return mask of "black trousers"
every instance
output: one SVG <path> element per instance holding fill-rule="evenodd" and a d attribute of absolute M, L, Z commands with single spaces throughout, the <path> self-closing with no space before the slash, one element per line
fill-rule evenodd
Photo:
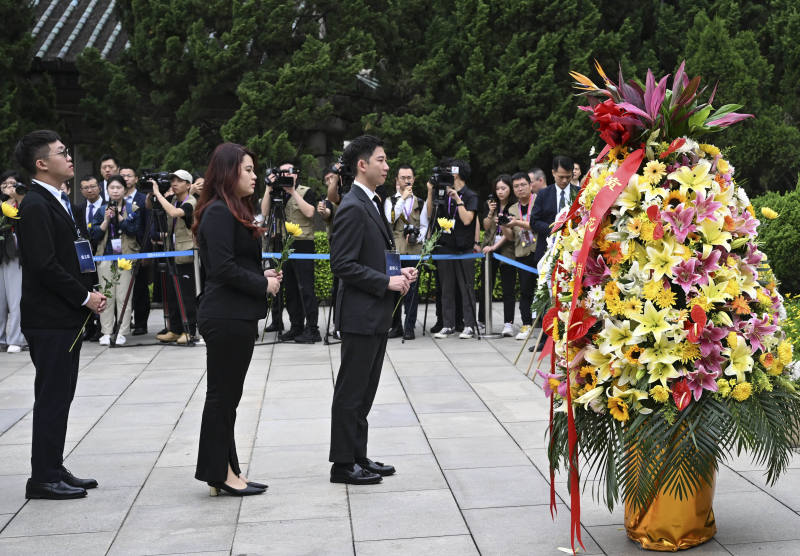
<path fill-rule="evenodd" d="M 538 279 L 538 275 L 534 274 L 522 269 L 518 269 L 520 288 L 520 312 L 523 325 L 532 325 L 532 318 L 531 307 L 537 284 Z M 535 268 L 535 256 L 533 253 L 523 257 L 515 258 L 518 262 Z"/>
<path fill-rule="evenodd" d="M 443 325 L 447 328 L 456 328 L 459 323 L 458 318 L 457 305 L 461 305 L 464 326 L 476 327 L 476 316 L 474 300 L 474 259 L 464 259 L 462 260 L 437 260 L 438 275 L 441 282 L 442 314 Z"/>
<path fill-rule="evenodd" d="M 393 315 L 392 324 L 392 329 L 402 329 L 408 331 L 413 331 L 416 324 L 419 299 L 419 279 L 412 283 L 407 294 L 404 297 L 400 305 L 397 305 L 401 295 L 399 292 L 395 292 L 394 299 L 394 304 L 398 306 Z M 412 268 L 416 266 L 416 261 L 402 261 L 401 266 L 405 268 Z M 404 322 L 402 317 L 403 309 L 406 316 Z"/>
<path fill-rule="evenodd" d="M 142 264 L 146 261 L 140 261 L 135 277 L 132 295 L 132 300 L 133 316 L 135 328 L 141 328 L 146 329 L 150 311 L 150 299 L 149 284 L 152 283 L 153 275 L 153 264 Z"/>
<path fill-rule="evenodd" d="M 515 307 L 515 299 L 516 269 L 510 265 L 503 263 L 496 259 L 492 258 L 491 261 L 489 281 L 493 290 L 498 270 L 501 276 L 504 323 L 513 323 Z M 478 320 L 485 323 L 485 312 L 489 302 L 486 298 L 484 283 L 486 279 L 485 272 L 485 265 L 481 265 L 481 289 L 479 297 L 479 305 Z"/>
<path fill-rule="evenodd" d="M 29 345 L 31 359 L 35 369 L 32 447 L 31 464 L 32 468 L 31 479 L 36 482 L 53 482 L 61 480 L 62 476 L 61 470 L 69 412 L 76 388 L 82 340 L 78 339 L 71 353 L 69 349 L 79 331 L 78 327 L 74 329 L 22 329 Z"/>
<path fill-rule="evenodd" d="M 176 263 L 176 270 L 181 292 L 181 298 L 189 325 L 189 335 L 195 335 L 197 323 L 196 306 L 196 292 L 194 276 L 194 263 Z M 179 302 L 174 284 L 173 276 L 166 272 L 166 300 L 168 307 L 169 331 L 179 334 L 184 333 Z"/>
<path fill-rule="evenodd" d="M 241 473 L 235 444 L 234 429 L 237 408 L 242 395 L 244 382 L 252 356 L 257 333 L 257 321 L 234 319 L 202 319 L 199 323 L 199 329 L 206 343 L 207 361 L 207 392 L 202 418 L 195 479 L 208 482 L 226 481 L 228 465 L 237 475 Z"/>
<path fill-rule="evenodd" d="M 356 334 L 341 332 L 341 362 L 335 385 L 332 406 L 331 439 L 329 461 L 337 463 L 351 463 L 358 459 L 367 458 L 368 424 L 367 417 L 372 406 L 379 382 L 388 337 L 387 333 L 372 335 Z"/>
<path fill-rule="evenodd" d="M 284 267 L 284 278 L 282 282 L 285 288 L 286 306 L 290 318 L 291 328 L 318 327 L 318 301 L 314 288 L 314 260 L 289 260 Z"/>

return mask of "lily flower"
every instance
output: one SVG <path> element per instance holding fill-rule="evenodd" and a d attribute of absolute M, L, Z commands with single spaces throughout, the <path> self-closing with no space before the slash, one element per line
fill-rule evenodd
<path fill-rule="evenodd" d="M 720 343 L 727 333 L 725 329 L 717 327 L 711 322 L 708 322 L 704 328 L 700 332 L 699 344 L 702 357 L 706 357 L 714 353 L 718 353 L 720 348 Z"/>
<path fill-rule="evenodd" d="M 707 219 L 717 221 L 717 218 L 714 212 L 723 206 L 722 203 L 714 201 L 714 193 L 710 193 L 707 198 L 704 191 L 698 191 L 694 203 L 696 209 L 697 221 L 699 223 Z"/>
<path fill-rule="evenodd" d="M 710 373 L 703 369 L 699 369 L 689 373 L 687 380 L 687 384 L 693 395 L 695 402 L 699 400 L 704 390 L 708 390 L 715 393 L 718 389 L 718 386 L 716 380 L 718 373 Z"/>
<path fill-rule="evenodd" d="M 707 244 L 713 246 L 722 246 L 726 251 L 730 251 L 728 244 L 732 237 L 731 233 L 723 230 L 722 224 L 712 220 L 706 219 L 700 224 L 699 228 L 705 239 Z"/>
<path fill-rule="evenodd" d="M 722 354 L 729 358 L 729 363 L 724 371 L 726 375 L 732 376 L 736 376 L 737 382 L 745 382 L 745 373 L 750 373 L 754 365 L 754 361 L 751 355 L 751 351 L 744 339 L 737 334 L 733 332 L 728 335 L 728 341 L 729 347 L 722 350 Z"/>
<path fill-rule="evenodd" d="M 711 164 L 706 160 L 700 160 L 694 167 L 682 166 L 667 176 L 668 179 L 678 182 L 680 185 L 680 191 L 685 196 L 689 190 L 699 192 L 710 186 L 712 182 L 712 177 L 709 173 L 711 169 Z"/>
<path fill-rule="evenodd" d="M 665 320 L 670 310 L 670 309 L 657 310 L 651 301 L 647 300 L 642 315 L 631 315 L 630 318 L 640 323 L 632 333 L 636 336 L 643 336 L 648 333 L 652 333 L 658 343 L 661 338 L 661 334 L 671 329 L 671 325 Z"/>
<path fill-rule="evenodd" d="M 698 264 L 696 268 L 697 273 L 700 274 L 699 284 L 707 284 L 710 273 L 719 269 L 718 263 L 721 256 L 721 250 L 713 249 L 702 255 L 698 260 Z"/>
<path fill-rule="evenodd" d="M 692 258 L 681 262 L 681 263 L 672 268 L 674 278 L 674 282 L 681 286 L 685 294 L 688 294 L 691 288 L 696 284 L 698 284 L 702 277 L 697 271 L 698 259 Z"/>
<path fill-rule="evenodd" d="M 697 227 L 692 223 L 695 216 L 695 208 L 687 208 L 680 204 L 672 211 L 666 211 L 661 213 L 662 218 L 667 222 L 671 224 L 672 231 L 678 242 L 683 243 L 689 233 L 696 231 Z"/>
<path fill-rule="evenodd" d="M 733 296 L 725 290 L 729 281 L 723 281 L 718 284 L 716 284 L 713 278 L 709 277 L 707 285 L 701 285 L 700 288 L 702 291 L 704 296 L 712 303 L 723 303 L 727 300 L 732 298 Z"/>
<path fill-rule="evenodd" d="M 587 258 L 584 274 L 583 282 L 584 286 L 589 287 L 601 284 L 611 275 L 610 270 L 605 261 L 602 255 L 598 255 L 595 260 L 591 257 Z"/>
<path fill-rule="evenodd" d="M 607 355 L 613 353 L 619 358 L 624 357 L 624 350 L 625 346 L 636 345 L 643 341 L 643 337 L 634 335 L 631 329 L 631 323 L 628 319 L 623 321 L 617 326 L 613 320 L 606 318 L 604 329 L 598 334 L 606 341 L 600 345 L 600 350 L 603 355 Z"/>
<path fill-rule="evenodd" d="M 644 266 L 644 270 L 653 270 L 652 280 L 659 280 L 666 275 L 669 279 L 673 277 L 672 269 L 683 260 L 681 256 L 675 253 L 675 243 L 664 241 L 660 250 L 654 247 L 648 246 L 646 249 L 649 260 Z"/>
<path fill-rule="evenodd" d="M 777 330 L 777 326 L 770 323 L 770 317 L 765 314 L 762 319 L 754 317 L 747 321 L 743 330 L 745 336 L 750 343 L 752 353 L 758 350 L 766 351 L 762 342 L 767 336 L 772 334 Z"/>

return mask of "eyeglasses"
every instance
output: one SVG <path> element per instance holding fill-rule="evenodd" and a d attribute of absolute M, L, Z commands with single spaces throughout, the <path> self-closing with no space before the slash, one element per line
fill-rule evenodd
<path fill-rule="evenodd" d="M 69 150 L 65 148 L 61 151 L 58 151 L 54 153 L 50 154 L 46 157 L 43 158 L 48 158 L 54 156 L 62 156 L 66 159 L 71 158 L 71 154 Z"/>

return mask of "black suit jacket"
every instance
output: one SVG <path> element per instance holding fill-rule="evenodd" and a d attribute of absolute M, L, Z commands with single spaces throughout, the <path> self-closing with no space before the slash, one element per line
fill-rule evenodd
<path fill-rule="evenodd" d="M 354 186 L 342 199 L 334 219 L 331 240 L 331 267 L 334 275 L 340 280 L 336 303 L 336 329 L 342 332 L 360 334 L 382 334 L 388 331 L 391 324 L 394 294 L 386 289 L 390 280 L 386 272 L 386 250 L 391 248 L 392 242 L 387 225 L 375 204 L 360 187 Z"/>
<path fill-rule="evenodd" d="M 535 255 L 535 264 L 538 264 L 545 251 L 547 239 L 551 232 L 551 225 L 555 220 L 557 212 L 557 185 L 551 184 L 538 193 L 535 200 L 530 220 L 530 224 L 533 231 L 537 236 Z M 579 193 L 580 188 L 570 184 L 571 189 L 570 196 L 570 206 Z"/>
<path fill-rule="evenodd" d="M 17 226 L 21 257 L 22 273 L 21 322 L 22 328 L 59 329 L 80 328 L 89 310 L 82 305 L 89 291 L 86 275 L 81 274 L 74 242 L 77 238 L 75 224 L 60 202 L 48 191 L 36 183 L 32 183 L 20 206 L 20 219 Z"/>
<path fill-rule="evenodd" d="M 266 317 L 266 302 L 267 280 L 262 271 L 260 243 L 244 225 L 236 220 L 224 201 L 218 199 L 209 204 L 203 213 L 197 236 L 201 267 L 201 277 L 203 288 L 197 318 L 212 318 L 256 320 Z"/>

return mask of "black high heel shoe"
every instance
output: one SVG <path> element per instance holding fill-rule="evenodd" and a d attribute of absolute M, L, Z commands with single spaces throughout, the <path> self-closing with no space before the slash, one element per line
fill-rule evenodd
<path fill-rule="evenodd" d="M 248 486 L 265 490 L 268 489 L 268 485 L 256 482 L 248 481 L 247 482 Z"/>
<path fill-rule="evenodd" d="M 264 489 L 256 487 L 248 483 L 247 487 L 243 489 L 236 489 L 223 482 L 208 482 L 210 489 L 210 496 L 218 496 L 221 490 L 231 495 L 238 496 L 244 496 L 262 494 L 266 491 Z"/>

